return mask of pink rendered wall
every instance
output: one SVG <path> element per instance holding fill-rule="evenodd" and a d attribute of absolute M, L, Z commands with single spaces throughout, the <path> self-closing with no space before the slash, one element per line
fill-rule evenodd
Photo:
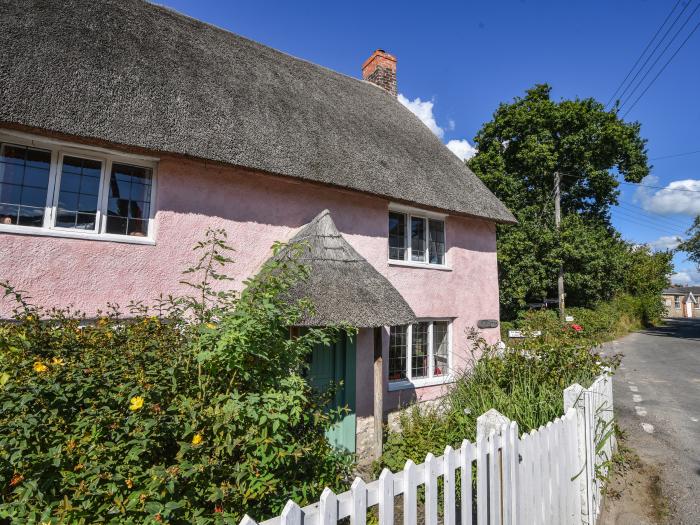
<path fill-rule="evenodd" d="M 124 305 L 131 300 L 149 302 L 160 293 L 182 293 L 188 290 L 179 283 L 182 270 L 191 265 L 195 258 L 191 248 L 209 226 L 226 229 L 236 262 L 228 272 L 236 277 L 234 285 L 239 288 L 244 279 L 254 273 L 269 256 L 272 242 L 287 240 L 297 228 L 305 224 L 324 208 L 328 208 L 338 228 L 355 248 L 397 287 L 420 317 L 453 317 L 453 364 L 458 368 L 465 366 L 468 355 L 464 331 L 480 319 L 499 318 L 495 225 L 486 221 L 449 216 L 446 222 L 447 260 L 453 271 L 399 267 L 387 265 L 387 200 L 379 198 L 231 168 L 209 166 L 199 162 L 163 158 L 159 165 L 155 246 L 0 233 L 0 277 L 29 292 L 35 303 L 47 306 L 67 306 L 71 303 L 91 315 L 111 301 Z M 369 331 L 362 331 L 358 338 L 357 411 L 359 416 L 372 414 L 372 338 Z M 399 402 L 436 397 L 444 387 L 428 387 L 414 391 L 386 392 L 387 409 Z M 9 301 L 0 301 L 0 316 L 7 316 L 11 309 Z M 488 341 L 498 340 L 498 329 L 484 331 Z M 388 337 L 385 333 L 384 362 L 388 361 Z"/>

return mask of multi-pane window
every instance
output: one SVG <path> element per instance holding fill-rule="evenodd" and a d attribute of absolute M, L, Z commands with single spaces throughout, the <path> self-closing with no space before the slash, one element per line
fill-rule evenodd
<path fill-rule="evenodd" d="M 109 189 L 109 195 L 106 231 L 110 233 L 125 235 L 145 236 L 148 232 L 148 219 L 150 211 L 150 203 L 152 176 L 152 169 L 115 163 L 113 163 L 111 171 Z"/>
<path fill-rule="evenodd" d="M 0 141 L 0 228 L 4 225 L 24 226 L 46 230 L 69 231 L 102 235 L 144 237 L 149 236 L 151 211 L 153 196 L 153 167 L 127 164 L 117 161 L 113 155 L 89 152 L 84 155 L 78 150 L 55 147 L 40 148 Z M 20 227 L 12 231 L 21 231 Z"/>
<path fill-rule="evenodd" d="M 432 264 L 444 264 L 445 250 L 445 236 L 444 221 L 434 220 L 429 220 L 428 244 L 429 262 Z"/>
<path fill-rule="evenodd" d="M 404 214 L 391 212 L 389 214 L 389 258 L 397 260 L 405 260 L 407 250 L 406 243 L 406 218 Z"/>
<path fill-rule="evenodd" d="M 9 224 L 33 227 L 41 227 L 43 223 L 48 191 L 51 159 L 51 152 L 17 145 L 2 143 L 0 147 L 0 224 Z"/>
<path fill-rule="evenodd" d="M 448 321 L 435 321 L 433 324 L 433 339 L 434 366 L 433 370 L 434 376 L 439 376 L 448 373 L 449 365 L 449 346 Z"/>
<path fill-rule="evenodd" d="M 103 164 L 101 161 L 65 155 L 62 160 L 61 167 L 57 212 L 55 226 L 61 228 L 71 228 L 94 231 L 96 226 L 100 185 Z"/>
<path fill-rule="evenodd" d="M 425 322 L 420 322 L 411 325 L 412 332 L 411 355 L 411 379 L 428 377 L 429 361 L 429 323 Z"/>
<path fill-rule="evenodd" d="M 402 326 L 394 326 L 390 327 L 389 369 L 389 380 L 392 381 L 407 379 L 407 370 L 406 366 L 407 360 L 407 337 L 408 327 L 404 325 Z"/>
<path fill-rule="evenodd" d="M 676 309 L 680 309 L 681 305 L 680 297 L 679 296 L 675 296 L 674 299 L 674 305 Z"/>
<path fill-rule="evenodd" d="M 445 225 L 444 220 L 391 211 L 389 215 L 389 260 L 405 261 L 438 265 L 445 265 Z"/>
<path fill-rule="evenodd" d="M 448 375 L 450 366 L 450 321 L 436 320 L 438 321 L 422 321 L 408 325 L 391 327 L 390 332 L 389 359 L 389 381 L 404 381 L 423 380 Z"/>

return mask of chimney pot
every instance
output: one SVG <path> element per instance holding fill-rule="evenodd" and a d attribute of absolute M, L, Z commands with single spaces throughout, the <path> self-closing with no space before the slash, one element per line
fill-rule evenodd
<path fill-rule="evenodd" d="M 396 58 L 390 54 L 381 49 L 377 49 L 362 65 L 362 73 L 363 79 L 380 87 L 394 96 L 398 95 L 397 94 L 396 63 Z"/>

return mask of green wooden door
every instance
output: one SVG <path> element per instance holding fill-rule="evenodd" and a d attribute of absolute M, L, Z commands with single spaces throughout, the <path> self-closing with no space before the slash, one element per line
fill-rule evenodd
<path fill-rule="evenodd" d="M 337 387 L 335 398 L 329 409 L 342 407 L 349 410 L 341 416 L 341 419 L 326 433 L 329 440 L 334 446 L 355 453 L 356 419 L 355 406 L 356 372 L 356 349 L 355 338 L 347 336 L 343 338 L 331 347 L 318 346 L 313 350 L 309 376 L 310 383 L 316 390 L 323 391 L 332 383 L 341 386 Z"/>

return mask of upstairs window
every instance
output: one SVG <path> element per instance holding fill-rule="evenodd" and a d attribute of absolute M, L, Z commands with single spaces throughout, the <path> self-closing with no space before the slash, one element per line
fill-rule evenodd
<path fill-rule="evenodd" d="M 65 236 L 91 236 L 113 240 L 138 237 L 151 237 L 151 225 L 153 193 L 153 165 L 141 165 L 122 162 L 121 156 L 86 151 L 84 155 L 79 148 L 57 147 L 38 147 L 0 140 L 0 231 L 31 232 Z"/>
<path fill-rule="evenodd" d="M 47 203 L 51 159 L 51 152 L 17 145 L 1 143 L 0 148 L 0 224 L 9 225 L 19 225 L 33 228 L 42 227 Z"/>
<path fill-rule="evenodd" d="M 106 231 L 114 234 L 140 236 L 148 236 L 148 227 L 150 212 L 152 178 L 152 169 L 123 164 L 113 163 L 110 176 Z"/>
<path fill-rule="evenodd" d="M 450 321 L 444 320 L 434 320 L 432 321 L 423 321 L 403 326 L 395 326 L 390 328 L 389 362 L 389 382 L 437 382 L 449 375 L 451 354 Z"/>
<path fill-rule="evenodd" d="M 408 213 L 389 211 L 389 260 L 394 261 L 402 261 L 412 263 L 436 265 L 445 266 L 445 224 L 444 220 Z"/>

